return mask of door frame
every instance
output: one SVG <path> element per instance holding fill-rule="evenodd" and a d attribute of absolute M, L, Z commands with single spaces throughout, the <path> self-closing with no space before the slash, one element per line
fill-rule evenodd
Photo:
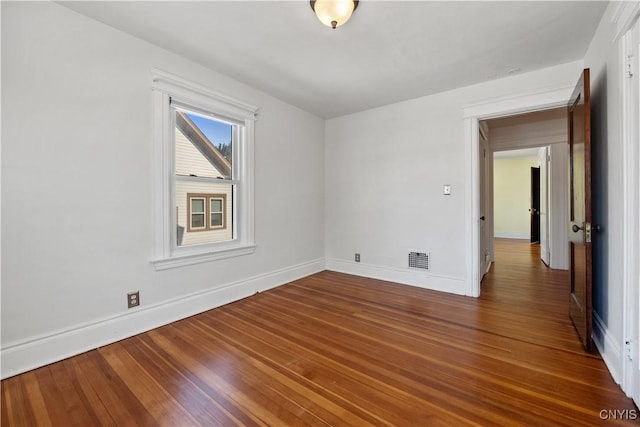
<path fill-rule="evenodd" d="M 551 147 L 548 145 L 539 148 L 538 159 L 540 166 L 540 222 L 540 248 L 541 250 L 540 257 L 547 267 L 551 265 L 550 251 L 549 230 L 551 225 L 551 221 L 549 205 L 550 181 L 549 183 L 551 161 L 550 163 L 551 154 L 550 156 Z"/>
<path fill-rule="evenodd" d="M 621 44 L 621 66 L 624 70 L 629 65 L 632 76 L 622 78 L 622 137 L 624 162 L 623 167 L 623 198 L 625 202 L 623 208 L 623 252 L 625 261 L 623 261 L 623 298 L 624 304 L 622 356 L 621 388 L 640 406 L 640 293 L 638 286 L 640 279 L 640 269 L 635 261 L 640 258 L 640 197 L 637 190 L 640 183 L 640 178 L 637 166 L 640 162 L 640 151 L 637 146 L 640 139 L 640 128 L 637 118 L 640 111 L 640 80 L 638 76 L 640 49 L 640 2 L 633 2 L 620 7 L 617 14 L 619 27 L 617 38 Z"/>
<path fill-rule="evenodd" d="M 465 135 L 464 153 L 465 159 L 465 184 L 468 189 L 465 196 L 465 248 L 467 276 L 465 282 L 465 294 L 474 297 L 480 297 L 480 281 L 482 274 L 479 260 L 480 256 L 480 198 L 482 193 L 480 188 L 479 157 L 479 121 L 488 119 L 549 109 L 566 106 L 574 88 L 572 84 L 506 98 L 493 99 L 469 105 L 463 107 L 463 115 Z"/>

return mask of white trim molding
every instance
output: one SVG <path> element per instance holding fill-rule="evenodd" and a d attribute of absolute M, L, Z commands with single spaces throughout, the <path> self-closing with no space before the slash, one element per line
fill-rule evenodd
<path fill-rule="evenodd" d="M 497 231 L 494 234 L 495 239 L 496 238 L 512 239 L 525 240 L 530 240 L 530 233 L 514 232 L 507 231 L 503 232 Z"/>
<path fill-rule="evenodd" d="M 616 27 L 616 31 L 614 41 L 620 40 L 632 27 L 638 19 L 640 15 L 640 1 L 634 1 L 626 0 L 624 1 L 619 1 L 615 2 L 615 10 L 613 11 L 612 20 Z"/>
<path fill-rule="evenodd" d="M 205 108 L 218 111 L 225 115 L 235 118 L 248 119 L 255 119 L 258 107 L 252 105 L 236 99 L 224 94 L 178 76 L 152 67 L 151 71 L 152 88 L 161 92 L 177 95 L 191 103 L 199 104 Z"/>
<path fill-rule="evenodd" d="M 640 11 L 640 2 L 636 2 L 632 21 L 626 22 L 630 27 L 620 40 L 620 58 L 622 71 L 620 92 L 621 106 L 621 127 L 623 158 L 622 190 L 623 196 L 623 222 L 623 267 L 622 271 L 623 303 L 623 347 L 621 351 L 625 354 L 620 362 L 622 371 L 621 388 L 640 405 L 640 268 L 637 263 L 640 258 L 640 194 L 638 190 L 640 183 L 640 175 L 638 168 L 640 161 L 640 128 L 637 117 L 640 113 L 640 79 L 638 75 L 640 64 L 640 25 L 638 18 Z"/>
<path fill-rule="evenodd" d="M 326 270 L 333 271 L 382 280 L 438 291 L 446 292 L 461 295 L 465 295 L 465 282 L 464 278 L 458 278 L 441 275 L 437 275 L 406 269 L 386 267 L 337 259 L 326 259 Z"/>
<path fill-rule="evenodd" d="M 619 385 L 621 381 L 620 366 L 622 366 L 622 361 L 620 352 L 621 344 L 609 333 L 607 328 L 597 312 L 593 311 L 593 329 L 592 338 L 614 381 Z"/>
<path fill-rule="evenodd" d="M 8 344 L 0 350 L 1 368 L 1 375 L 3 379 L 76 355 L 203 312 L 316 273 L 325 269 L 324 259 L 319 259 L 270 272 L 159 303 L 122 314 L 75 326 L 48 334 Z"/>
<path fill-rule="evenodd" d="M 564 106 L 568 101 L 575 84 L 568 84 L 555 87 L 545 88 L 516 95 L 491 99 L 470 103 L 463 106 L 463 118 L 469 118 L 486 119 L 495 118 L 530 112 L 539 111 Z M 559 98 L 564 96 L 567 91 L 569 94 L 566 100 L 560 102 Z"/>

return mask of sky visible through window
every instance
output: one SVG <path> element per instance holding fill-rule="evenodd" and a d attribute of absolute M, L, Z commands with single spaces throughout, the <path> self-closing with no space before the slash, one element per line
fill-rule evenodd
<path fill-rule="evenodd" d="M 225 145 L 231 143 L 231 125 L 196 115 L 187 113 L 187 115 L 192 122 L 198 127 L 213 144 L 216 148 L 220 145 Z"/>

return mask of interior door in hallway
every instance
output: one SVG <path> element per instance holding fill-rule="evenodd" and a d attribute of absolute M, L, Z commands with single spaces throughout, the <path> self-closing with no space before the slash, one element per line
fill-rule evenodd
<path fill-rule="evenodd" d="M 491 201 L 489 176 L 491 169 L 489 162 L 491 155 L 486 135 L 481 132 L 480 139 L 480 161 L 479 163 L 480 187 L 480 258 L 479 263 L 481 271 L 481 280 L 488 270 L 491 262 L 492 240 L 487 219 L 492 220 L 493 216 L 490 212 Z"/>
<path fill-rule="evenodd" d="M 540 167 L 531 167 L 531 174 L 530 181 L 531 185 L 530 198 L 530 242 L 535 243 L 540 242 Z"/>
<path fill-rule="evenodd" d="M 570 167 L 570 213 L 569 224 L 570 288 L 570 316 L 585 347 L 589 351 L 593 350 L 592 333 L 592 251 L 591 236 L 592 230 L 591 223 L 592 219 L 591 204 L 591 157 L 590 90 L 589 69 L 585 69 L 582 74 L 575 88 L 568 105 L 568 123 Z"/>

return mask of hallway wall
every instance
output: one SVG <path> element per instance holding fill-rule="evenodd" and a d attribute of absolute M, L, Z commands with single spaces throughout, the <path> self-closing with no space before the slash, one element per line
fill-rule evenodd
<path fill-rule="evenodd" d="M 530 168 L 539 166 L 538 158 L 533 156 L 505 158 L 497 157 L 494 152 L 494 236 L 501 238 L 530 239 L 530 215 L 529 210 L 531 202 L 530 192 L 531 180 Z"/>

